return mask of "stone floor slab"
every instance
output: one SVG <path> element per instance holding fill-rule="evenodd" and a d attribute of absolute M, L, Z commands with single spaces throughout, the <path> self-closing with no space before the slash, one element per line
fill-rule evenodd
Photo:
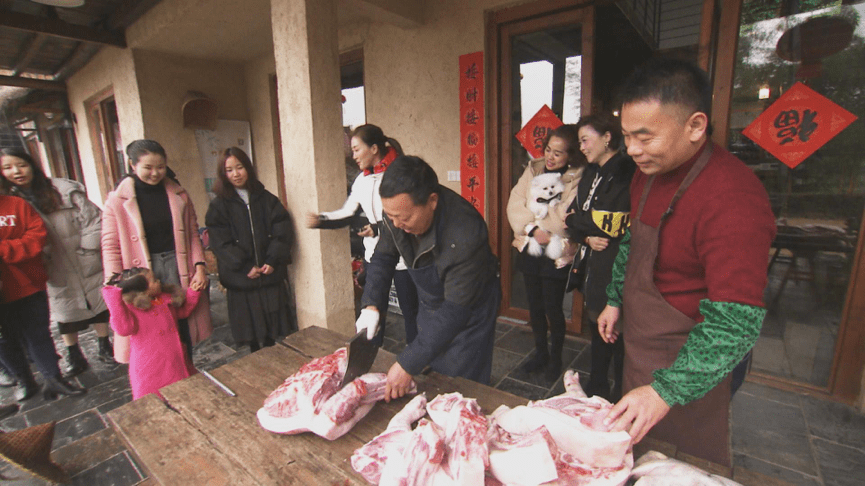
<path fill-rule="evenodd" d="M 856 449 L 832 442 L 816 438 L 812 440 L 816 449 L 820 470 L 826 486 L 862 486 L 865 482 L 865 451 Z"/>
<path fill-rule="evenodd" d="M 737 394 L 733 400 L 732 448 L 734 452 L 763 460 L 808 475 L 817 476 L 818 471 L 809 440 L 808 431 L 800 408 L 786 405 L 745 394 Z"/>

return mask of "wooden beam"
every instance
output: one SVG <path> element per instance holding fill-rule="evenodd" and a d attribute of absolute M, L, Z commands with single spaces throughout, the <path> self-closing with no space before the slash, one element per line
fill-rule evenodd
<path fill-rule="evenodd" d="M 43 17 L 7 11 L 0 18 L 0 26 L 74 40 L 109 45 L 123 48 L 127 47 L 124 32 L 101 30 L 79 25 L 70 24 L 57 19 L 51 19 Z"/>
<path fill-rule="evenodd" d="M 66 87 L 64 83 L 53 81 L 28 78 L 16 77 L 0 75 L 0 85 L 5 86 L 11 86 L 52 91 L 66 91 Z"/>
<path fill-rule="evenodd" d="M 106 24 L 110 29 L 123 30 L 133 23 L 151 8 L 162 0 L 123 0 L 108 19 Z"/>
<path fill-rule="evenodd" d="M 713 42 L 716 33 L 715 28 L 716 24 L 715 19 L 715 0 L 704 0 L 701 12 L 701 20 L 700 33 L 698 47 L 698 65 L 705 71 L 711 75 L 712 71 L 711 66 Z"/>
<path fill-rule="evenodd" d="M 11 75 L 14 76 L 18 76 L 22 71 L 26 69 L 48 37 L 42 33 L 37 33 L 30 42 L 21 58 L 16 64 Z"/>
<path fill-rule="evenodd" d="M 68 58 L 63 63 L 54 74 L 54 78 L 58 80 L 65 80 L 68 75 L 73 71 L 76 66 L 76 64 L 86 53 L 90 44 L 84 42 L 80 42 Z"/>
<path fill-rule="evenodd" d="M 742 0 L 732 0 L 724 3 L 719 24 L 718 39 L 725 39 L 718 47 L 715 61 L 712 115 L 712 123 L 714 130 L 712 137 L 714 142 L 723 147 L 727 147 L 735 61 L 737 49 Z"/>

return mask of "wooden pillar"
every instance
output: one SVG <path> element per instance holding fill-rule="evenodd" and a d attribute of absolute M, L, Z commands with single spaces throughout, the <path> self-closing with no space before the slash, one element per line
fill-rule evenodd
<path fill-rule="evenodd" d="M 297 306 L 298 321 L 301 328 L 317 325 L 348 335 L 354 335 L 354 307 L 348 231 L 307 229 L 305 225 L 306 214 L 340 208 L 346 196 L 346 178 L 344 162 L 335 0 L 272 0 L 271 4 L 281 137 L 287 206 L 294 218 L 297 235 L 291 270 Z"/>

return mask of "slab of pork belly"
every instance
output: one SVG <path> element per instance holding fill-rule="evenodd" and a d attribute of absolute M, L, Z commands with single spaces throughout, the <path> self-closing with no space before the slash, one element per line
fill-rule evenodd
<path fill-rule="evenodd" d="M 368 373 L 357 378 L 339 390 L 347 363 L 346 348 L 341 348 L 333 354 L 312 360 L 301 368 L 268 396 L 257 415 L 260 424 L 264 429 L 280 434 L 295 434 L 309 431 L 329 440 L 333 440 L 345 434 L 372 409 L 376 401 L 383 399 L 387 376 L 383 373 Z"/>
<path fill-rule="evenodd" d="M 463 397 L 460 393 L 456 392 L 438 396 L 427 404 L 427 412 L 433 421 L 444 429 L 447 448 L 447 460 L 445 464 L 445 471 L 455 485 L 476 486 L 484 483 L 485 472 L 489 467 L 489 452 L 486 439 L 487 429 L 487 420 L 476 400 Z"/>
<path fill-rule="evenodd" d="M 417 421 L 426 414 L 427 398 L 422 394 L 415 397 L 405 405 L 403 409 L 391 419 L 385 431 L 360 448 L 355 450 L 351 458 L 351 462 L 353 469 L 363 476 L 371 484 L 379 484 L 386 463 L 390 457 L 401 457 L 412 434 L 412 424 Z"/>
<path fill-rule="evenodd" d="M 741 484 L 726 478 L 711 474 L 701 469 L 678 460 L 672 459 L 657 451 L 650 451 L 643 455 L 637 462 L 631 473 L 631 479 L 637 479 L 635 486 L 741 486 Z"/>

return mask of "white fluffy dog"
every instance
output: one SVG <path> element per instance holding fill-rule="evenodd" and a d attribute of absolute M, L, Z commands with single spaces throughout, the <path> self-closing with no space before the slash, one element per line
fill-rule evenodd
<path fill-rule="evenodd" d="M 564 190 L 564 184 L 559 173 L 544 173 L 532 178 L 529 194 L 528 207 L 535 216 L 536 224 L 545 218 L 550 210 L 559 204 L 563 203 L 562 199 Z M 550 260 L 555 260 L 562 256 L 563 248 L 562 238 L 557 235 L 551 235 L 549 244 L 544 247 L 533 237 L 529 237 L 528 246 L 528 253 L 533 256 L 540 256 L 545 253 Z"/>

